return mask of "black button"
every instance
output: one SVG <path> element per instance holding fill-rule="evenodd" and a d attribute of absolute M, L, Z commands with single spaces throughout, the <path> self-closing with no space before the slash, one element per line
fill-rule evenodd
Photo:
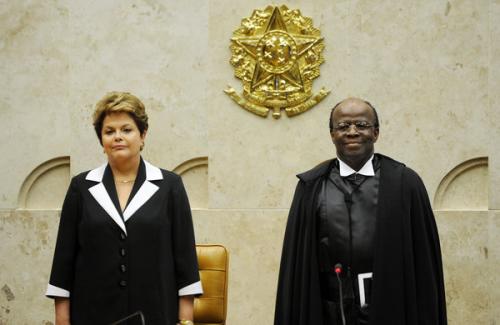
<path fill-rule="evenodd" d="M 120 234 L 120 238 L 121 240 L 125 240 L 126 239 L 126 235 L 122 232 Z"/>
<path fill-rule="evenodd" d="M 126 268 L 127 270 L 126 265 L 122 264 L 121 266 L 120 264 L 120 268 L 121 272 L 126 272 Z"/>
<path fill-rule="evenodd" d="M 120 250 L 120 254 L 121 256 L 125 256 L 126 255 L 126 251 L 125 248 L 121 248 Z"/>
<path fill-rule="evenodd" d="M 125 280 L 121 280 L 119 284 L 122 288 L 123 287 L 127 286 L 127 282 Z"/>

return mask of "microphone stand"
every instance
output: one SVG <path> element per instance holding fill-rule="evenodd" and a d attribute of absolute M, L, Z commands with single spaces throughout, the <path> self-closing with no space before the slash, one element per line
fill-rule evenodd
<path fill-rule="evenodd" d="M 347 270 L 347 277 L 348 281 L 352 281 L 351 267 L 353 260 L 353 246 L 352 223 L 351 209 L 353 202 L 352 195 L 360 186 L 362 182 L 352 188 L 352 192 L 350 193 L 345 190 L 334 183 L 344 194 L 344 199 L 347 210 L 348 215 L 349 237 L 349 258 Z M 340 312 L 341 311 L 342 324 L 346 325 L 344 307 L 343 302 L 343 298 L 342 283 L 340 278 L 340 274 L 342 271 L 342 265 L 339 263 L 337 263 L 334 270 L 336 274 L 337 280 L 339 284 Z M 352 285 L 351 290 L 352 292 Z"/>
<path fill-rule="evenodd" d="M 347 270 L 347 279 L 351 282 L 352 286 L 352 275 L 351 267 L 353 262 L 353 245 L 352 222 L 352 215 L 351 210 L 353 202 L 352 198 L 352 194 L 360 187 L 361 183 L 359 183 L 353 188 L 351 194 L 341 189 L 344 193 L 344 199 L 347 210 L 348 215 L 349 237 L 349 260 Z M 345 321 L 344 312 L 342 292 L 342 287 L 340 277 L 340 272 L 338 272 L 336 267 L 335 269 L 339 283 L 340 293 L 341 297 L 340 301 L 341 305 L 341 313 L 343 325 L 346 325 Z M 341 272 L 341 264 L 340 266 L 340 270 Z M 351 285 L 351 291 L 352 287 Z"/>
<path fill-rule="evenodd" d="M 335 271 L 339 286 L 339 301 L 341 314 L 342 324 L 345 325 L 346 325 L 344 309 L 343 304 L 343 300 L 342 283 L 340 278 L 340 274 L 342 271 L 342 265 L 339 263 L 338 262 L 335 266 Z"/>

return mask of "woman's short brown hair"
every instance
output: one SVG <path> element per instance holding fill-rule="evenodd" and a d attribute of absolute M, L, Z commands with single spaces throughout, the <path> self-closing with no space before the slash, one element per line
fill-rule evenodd
<path fill-rule="evenodd" d="M 135 96 L 127 92 L 110 92 L 103 97 L 96 105 L 93 115 L 93 123 L 95 131 L 102 146 L 102 133 L 103 121 L 106 116 L 113 113 L 128 113 L 134 120 L 142 136 L 148 128 L 148 117 L 146 113 L 144 104 Z"/>

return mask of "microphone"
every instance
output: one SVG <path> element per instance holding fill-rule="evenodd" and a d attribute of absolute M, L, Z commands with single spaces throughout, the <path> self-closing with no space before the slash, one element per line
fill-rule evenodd
<path fill-rule="evenodd" d="M 334 268 L 334 270 L 338 277 L 341 274 L 342 270 L 342 265 L 339 263 L 337 263 Z"/>
<path fill-rule="evenodd" d="M 342 322 L 343 325 L 346 325 L 344 309 L 343 302 L 342 283 L 340 277 L 341 272 L 342 274 L 342 264 L 338 263 L 334 266 L 334 271 L 335 271 L 339 286 L 339 301 L 341 314 Z"/>

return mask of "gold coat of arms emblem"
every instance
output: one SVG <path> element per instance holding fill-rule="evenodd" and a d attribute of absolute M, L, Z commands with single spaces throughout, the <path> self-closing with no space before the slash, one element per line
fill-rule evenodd
<path fill-rule="evenodd" d="M 266 117 L 271 109 L 273 118 L 280 118 L 282 108 L 288 116 L 295 116 L 308 110 L 325 98 L 330 93 L 323 87 L 317 94 L 313 95 L 312 90 L 312 81 L 320 75 L 320 66 L 324 61 L 323 55 L 324 43 L 319 30 L 313 26 L 312 19 L 301 15 L 300 10 L 287 8 L 283 6 L 269 6 L 263 10 L 254 10 L 251 17 L 243 19 L 240 27 L 234 31 L 230 46 L 231 54 L 230 64 L 235 68 L 235 76 L 241 80 L 243 85 L 243 92 L 240 96 L 231 85 L 224 92 L 243 108 L 262 117 Z"/>

